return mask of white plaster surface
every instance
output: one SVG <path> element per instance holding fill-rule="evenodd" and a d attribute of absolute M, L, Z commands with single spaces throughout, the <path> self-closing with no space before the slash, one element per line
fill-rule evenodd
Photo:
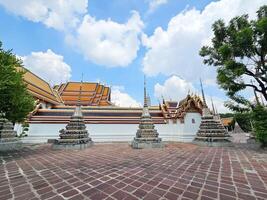
<path fill-rule="evenodd" d="M 179 119 L 176 124 L 173 124 L 171 120 L 168 124 L 156 124 L 155 126 L 159 133 L 159 137 L 160 137 L 165 141 L 172 141 L 191 142 L 194 138 L 199 127 L 201 119 L 201 115 L 197 113 L 187 113 L 184 120 L 184 123 L 180 123 Z M 125 142 L 130 142 L 135 136 L 136 132 L 138 128 L 138 124 L 86 124 L 87 128 L 89 132 L 90 136 L 94 142 L 118 142 L 116 141 Z M 48 139 L 57 139 L 59 136 L 59 130 L 65 128 L 66 124 L 30 124 L 28 136 L 23 138 L 23 142 L 28 143 L 46 143 Z M 192 119 L 195 119 L 195 123 L 192 123 Z"/>

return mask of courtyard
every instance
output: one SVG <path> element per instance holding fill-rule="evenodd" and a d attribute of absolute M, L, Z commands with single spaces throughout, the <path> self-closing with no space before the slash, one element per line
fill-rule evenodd
<path fill-rule="evenodd" d="M 126 143 L 118 143 L 104 144 L 100 143 L 82 151 L 53 151 L 48 144 L 24 147 L 21 151 L 11 153 L 1 154 L 0 159 L 0 199 L 48 199 L 52 200 L 61 199 L 90 199 L 94 200 L 103 199 L 125 199 L 129 200 L 140 199 L 154 200 L 159 199 L 239 199 L 267 199 L 267 154 L 263 152 L 231 147 L 225 148 L 200 147 L 192 144 L 178 143 L 172 143 L 161 149 L 152 149 L 134 150 Z"/>

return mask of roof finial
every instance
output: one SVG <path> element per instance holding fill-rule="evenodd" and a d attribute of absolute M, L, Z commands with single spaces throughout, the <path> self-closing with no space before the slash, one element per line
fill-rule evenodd
<path fill-rule="evenodd" d="M 146 87 L 146 77 L 144 74 L 144 107 L 145 107 L 149 106 L 147 104 L 147 100 Z"/>
<path fill-rule="evenodd" d="M 200 82 L 202 95 L 203 101 L 203 107 L 207 108 L 207 106 L 204 93 L 202 82 L 201 78 L 200 77 Z"/>

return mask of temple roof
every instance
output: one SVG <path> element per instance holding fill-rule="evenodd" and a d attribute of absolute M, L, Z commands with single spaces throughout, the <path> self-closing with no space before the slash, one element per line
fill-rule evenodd
<path fill-rule="evenodd" d="M 230 117 L 226 118 L 221 118 L 222 124 L 225 126 L 229 126 L 232 122 L 234 119 L 233 117 Z"/>
<path fill-rule="evenodd" d="M 177 101 L 163 101 L 163 102 L 160 106 L 162 111 L 165 118 L 174 119 L 179 119 L 177 118 L 183 119 L 187 112 L 197 112 L 201 114 L 202 114 L 203 103 L 201 99 L 196 95 L 192 95 L 188 94 L 185 98 L 178 103 Z"/>
<path fill-rule="evenodd" d="M 35 98 L 40 100 L 44 102 L 50 103 L 54 106 L 59 105 L 76 105 L 78 98 L 80 90 L 81 85 L 81 105 L 88 106 L 111 106 L 112 104 L 110 101 L 110 92 L 111 94 L 110 88 L 98 83 L 82 82 L 84 83 L 78 82 L 71 82 L 63 83 L 59 85 L 56 85 L 52 88 L 47 82 L 36 75 L 30 71 L 23 67 L 18 67 L 17 69 L 25 72 L 23 77 L 24 81 L 27 85 L 28 90 Z"/>
<path fill-rule="evenodd" d="M 81 87 L 81 95 L 80 99 L 82 105 L 91 106 L 107 106 L 112 105 L 110 101 L 110 88 L 105 86 L 98 83 L 82 82 L 84 83 L 78 82 L 68 82 L 57 86 L 59 94 L 63 101 L 65 105 L 76 105 L 79 96 L 80 90 Z"/>
<path fill-rule="evenodd" d="M 140 117 L 142 113 L 142 108 L 134 108 L 110 107 L 112 106 L 107 107 L 99 106 L 100 107 L 90 106 L 83 106 L 82 109 L 83 116 L 86 123 L 95 124 L 138 124 L 140 120 Z M 66 123 L 69 121 L 75 107 L 76 106 L 57 106 L 52 109 L 40 109 L 33 115 L 28 119 L 28 122 L 33 123 Z M 156 108 L 149 108 L 152 119 L 154 123 L 158 124 L 162 124 L 166 123 L 165 119 L 161 111 L 158 107 Z"/>
<path fill-rule="evenodd" d="M 48 83 L 33 73 L 25 68 L 21 67 L 16 68 L 20 71 L 24 71 L 25 72 L 23 76 L 24 81 L 27 85 L 27 88 L 30 93 L 36 98 L 56 105 L 62 103 L 62 101 L 55 90 L 53 88 L 52 89 Z"/>

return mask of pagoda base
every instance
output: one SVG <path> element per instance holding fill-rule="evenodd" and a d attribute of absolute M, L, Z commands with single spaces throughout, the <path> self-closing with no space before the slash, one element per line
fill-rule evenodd
<path fill-rule="evenodd" d="M 193 142 L 193 143 L 198 145 L 201 146 L 218 147 L 227 147 L 234 146 L 230 140 L 229 141 L 229 137 L 202 137 L 196 136 Z"/>
<path fill-rule="evenodd" d="M 22 142 L 19 140 L 6 141 L 0 140 L 0 152 L 13 151 L 19 150 L 22 149 Z"/>
<path fill-rule="evenodd" d="M 165 146 L 161 140 L 151 141 L 143 141 L 133 140 L 131 144 L 132 148 L 137 149 L 144 149 L 159 148 L 163 148 Z"/>
<path fill-rule="evenodd" d="M 81 144 L 73 143 L 57 143 L 57 142 L 53 144 L 52 145 L 52 149 L 55 150 L 82 150 L 90 147 L 93 146 L 94 142 L 92 141 L 87 142 L 89 143 L 79 143 Z"/>

